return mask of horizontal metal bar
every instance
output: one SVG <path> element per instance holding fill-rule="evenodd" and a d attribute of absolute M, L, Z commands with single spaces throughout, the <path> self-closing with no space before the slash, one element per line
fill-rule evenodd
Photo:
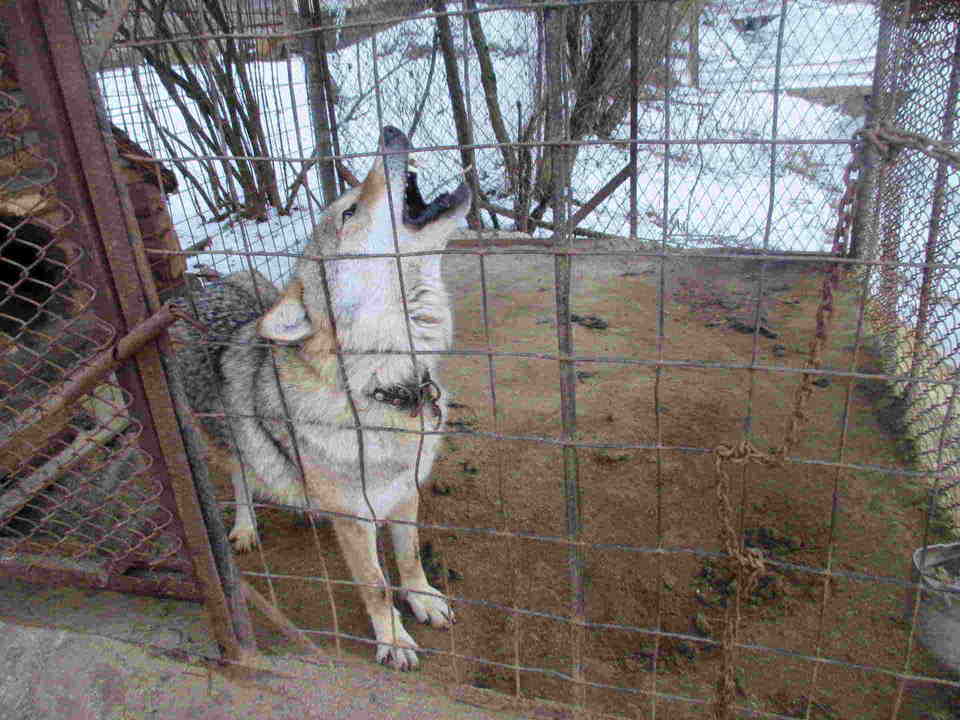
<path fill-rule="evenodd" d="M 80 561 L 44 555 L 24 555 L 0 549 L 0 575 L 16 577 L 29 582 L 47 585 L 67 585 L 97 589 L 103 589 L 149 596 L 160 595 L 177 599 L 199 602 L 203 600 L 192 577 L 184 575 L 182 579 L 175 573 L 144 570 L 134 575 L 110 575 L 105 566 L 91 561 Z"/>
<path fill-rule="evenodd" d="M 552 141 L 545 140 L 502 143 L 445 144 L 411 148 L 405 153 L 412 155 L 441 151 L 476 150 L 492 150 L 501 148 L 596 147 L 663 146 L 743 145 L 747 146 L 834 145 L 854 145 L 856 141 L 850 138 L 809 138 L 797 137 L 775 138 L 738 138 L 718 137 L 696 138 L 658 138 L 595 140 L 588 139 Z M 143 162 L 161 163 L 187 160 L 192 161 L 267 161 L 277 163 L 303 163 L 313 160 L 310 156 L 264 155 L 229 155 L 198 154 L 194 155 L 174 156 L 154 155 Z M 364 152 L 323 155 L 323 160 L 336 161 L 381 157 L 392 154 L 388 151 Z"/>
<path fill-rule="evenodd" d="M 155 338 L 178 319 L 166 305 L 162 310 L 136 326 L 112 347 L 97 354 L 76 373 L 67 379 L 65 383 L 45 396 L 42 401 L 19 416 L 20 429 L 6 438 L 0 448 L 0 471 L 9 473 L 38 453 L 58 434 L 67 428 L 75 412 L 74 402 L 101 383 L 105 376 L 131 357 L 147 343 Z"/>
<path fill-rule="evenodd" d="M 816 664 L 854 669 L 862 672 L 953 688 L 960 688 L 960 681 L 949 678 L 941 678 L 904 672 L 832 658 L 810 655 L 790 650 L 746 643 L 735 642 L 733 646 L 743 650 L 757 651 Z M 569 675 L 560 671 L 532 666 L 520 666 L 433 648 L 419 647 L 418 651 L 426 654 L 447 655 L 488 665 L 550 675 L 574 683 L 581 683 L 588 686 L 639 694 L 655 694 L 648 690 L 637 688 L 631 688 L 576 679 Z M 347 639 L 367 644 L 376 644 L 376 640 L 335 631 L 302 629 L 303 633 Z M 795 717 L 755 711 L 738 705 L 737 709 L 747 715 L 797 720 Z M 703 643 L 705 638 L 653 630 L 649 633 L 656 636 L 675 637 Z M 693 698 L 660 694 L 660 696 L 682 701 L 703 704 L 710 701 Z M 560 618 L 568 622 L 572 621 L 568 618 Z"/>
<path fill-rule="evenodd" d="M 524 359 L 537 359 L 551 361 L 571 361 L 580 364 L 586 363 L 680 369 L 756 371 L 789 375 L 802 375 L 807 374 L 811 376 L 897 383 L 909 381 L 921 385 L 955 386 L 960 385 L 960 378 L 949 379 L 926 376 L 893 375 L 885 373 L 871 373 L 828 368 L 808 368 L 800 366 L 789 366 L 736 363 L 714 363 L 703 361 L 683 360 L 647 359 L 614 356 L 562 355 L 558 353 L 549 353 L 509 351 L 452 349 L 448 350 L 416 350 L 416 356 L 513 358 Z M 346 356 L 383 356 L 399 354 L 407 354 L 402 351 L 379 350 L 373 351 L 358 351 L 342 350 L 335 354 Z M 209 342 L 203 344 L 213 347 L 269 347 L 268 343 L 251 343 Z M 198 417 L 226 417 L 222 413 L 198 414 Z"/>
<path fill-rule="evenodd" d="M 175 38 L 165 38 L 161 40 L 149 40 L 127 41 L 115 43 L 115 47 L 146 47 L 164 44 L 229 39 L 265 40 L 270 39 L 289 39 L 316 34 L 321 31 L 342 31 L 393 25 L 413 20 L 428 20 L 440 17 L 458 17 L 468 15 L 478 15 L 486 13 L 524 10 L 539 11 L 546 9 L 571 7 L 571 2 L 554 0 L 541 3 L 520 3 L 508 2 L 487 8 L 474 8 L 466 10 L 451 10 L 443 12 L 428 11 L 409 16 L 397 16 L 328 25 L 312 26 L 308 28 L 274 33 L 229 33 L 185 34 Z M 575 0 L 577 7 L 586 7 L 594 5 L 626 4 L 634 0 Z M 681 2 L 684 0 L 664 0 L 668 2 Z"/>
<path fill-rule="evenodd" d="M 726 561 L 729 557 L 728 553 L 688 547 L 635 546 L 585 541 L 572 542 L 567 536 L 544 536 L 519 531 L 513 532 L 494 529 L 387 519 L 385 523 L 389 525 L 405 525 L 424 530 L 480 535 L 507 540 L 520 540 L 583 548 L 603 552 L 620 552 L 651 556 L 688 556 L 703 560 Z M 904 590 L 914 590 L 926 587 L 921 581 L 913 581 L 891 576 L 881 576 L 829 568 L 821 568 L 782 561 L 772 557 L 764 559 L 764 566 L 809 575 L 818 578 L 884 585 Z M 570 621 L 568 616 L 447 593 L 446 597 L 456 602 L 548 619 Z M 328 583 L 332 585 L 367 587 L 362 583 L 352 580 L 332 579 L 316 576 L 271 572 L 243 571 L 242 575 L 275 580 L 299 580 L 314 583 Z M 585 622 L 586 626 L 646 633 L 648 630 L 634 626 L 619 624 Z M 352 519 L 361 522 L 374 522 L 369 518 L 324 511 L 315 511 L 315 515 L 333 518 Z M 295 511 L 299 508 L 257 502 L 252 507 Z M 396 592 L 407 591 L 399 586 L 389 587 Z"/>
<path fill-rule="evenodd" d="M 770 261 L 793 263 L 821 263 L 825 265 L 838 265 L 853 269 L 860 267 L 867 268 L 924 268 L 960 270 L 960 263 L 935 263 L 889 260 L 870 260 L 835 256 L 823 253 L 781 252 L 774 251 L 745 254 L 741 253 L 703 252 L 678 248 L 674 250 L 642 247 L 644 243 L 662 242 L 637 238 L 641 246 L 636 249 L 624 250 L 594 248 L 528 247 L 507 249 L 494 247 L 449 248 L 442 250 L 361 254 L 306 255 L 293 251 L 209 250 L 204 253 L 215 256 L 236 257 L 305 259 L 319 261 L 390 258 L 406 258 L 451 255 L 474 256 L 521 255 L 548 256 L 566 255 L 589 257 L 630 257 L 665 260 L 695 260 L 747 261 L 759 263 Z M 185 255 L 186 251 L 158 249 L 145 249 L 148 255 L 178 256 Z"/>
<path fill-rule="evenodd" d="M 567 438 L 532 435 L 517 435 L 488 431 L 466 430 L 429 430 L 409 429 L 384 426 L 361 424 L 359 428 L 369 431 L 418 435 L 462 436 L 543 444 L 561 447 L 566 446 L 582 448 L 681 452 L 709 454 L 715 452 L 715 448 L 670 445 L 650 443 L 623 443 L 595 441 L 571 440 Z M 939 472 L 930 470 L 916 471 L 899 468 L 859 463 L 840 462 L 788 456 L 782 462 L 801 465 L 812 465 L 858 471 L 876 472 L 901 477 L 911 477 L 927 479 L 940 476 L 953 477 L 952 473 Z M 252 418 L 274 420 L 262 415 L 252 415 L 237 413 L 197 413 L 198 418 L 216 418 L 221 419 L 229 417 Z M 310 421 L 295 421 L 295 424 L 307 426 L 323 424 Z M 343 425 L 348 428 L 356 426 Z"/>

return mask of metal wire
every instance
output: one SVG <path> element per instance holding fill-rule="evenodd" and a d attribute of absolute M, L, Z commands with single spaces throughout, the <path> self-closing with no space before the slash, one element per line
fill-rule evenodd
<path fill-rule="evenodd" d="M 911 681 L 958 689 L 960 684 L 915 668 L 921 628 L 915 611 L 899 671 L 873 658 L 838 657 L 830 642 L 835 581 L 923 596 L 923 582 L 843 567 L 838 555 L 850 474 L 863 473 L 933 486 L 921 541 L 926 547 L 933 515 L 960 507 L 960 433 L 955 428 L 960 282 L 953 155 L 960 37 L 953 17 L 888 20 L 895 0 L 861 13 L 866 38 L 887 22 L 878 52 L 873 120 L 894 135 L 848 133 L 850 123 L 823 132 L 813 105 L 796 102 L 797 72 L 839 73 L 843 64 L 809 45 L 791 46 L 805 4 L 781 0 L 769 29 L 721 35 L 739 6 L 718 5 L 694 19 L 721 49 L 705 60 L 697 95 L 685 84 L 679 28 L 696 2 L 655 3 L 665 16 L 663 36 L 654 39 L 661 74 L 639 79 L 645 57 L 638 49 L 656 15 L 633 0 L 588 0 L 574 3 L 498 3 L 402 17 L 323 16 L 293 30 L 288 17 L 233 2 L 237 23 L 230 32 L 208 32 L 196 17 L 166 38 L 142 19 L 130 17 L 111 49 L 114 65 L 97 77 L 115 121 L 148 146 L 147 166 L 174 165 L 181 183 L 179 225 L 193 249 L 146 248 L 152 260 L 207 262 L 214 270 L 265 269 L 274 283 L 287 279 L 293 261 L 390 260 L 399 277 L 408 346 L 393 352 L 416 362 L 430 355 L 448 363 L 476 358 L 484 364 L 492 428 L 405 429 L 364 425 L 347 389 L 365 493 L 364 440 L 389 431 L 416 435 L 420 449 L 431 434 L 482 441 L 500 448 L 492 462 L 498 513 L 490 528 L 460 517 L 457 522 L 397 521 L 432 533 L 502 541 L 511 590 L 480 598 L 452 590 L 444 566 L 442 585 L 451 605 L 495 612 L 509 627 L 494 655 L 478 652 L 469 630 L 458 629 L 446 649 L 422 648 L 423 653 L 449 659 L 455 685 L 484 677 L 474 666 L 509 674 L 509 690 L 518 698 L 539 692 L 526 678 L 538 675 L 560 683 L 576 710 L 602 708 L 602 690 L 638 699 L 623 712 L 668 717 L 677 703 L 722 717 L 811 718 L 835 667 L 897 682 L 890 709 L 898 717 Z M 669 561 L 726 561 L 727 550 L 677 546 L 670 539 L 671 456 L 709 458 L 716 448 L 668 441 L 668 377 L 681 369 L 732 377 L 744 373 L 741 440 L 757 438 L 760 383 L 770 379 L 792 384 L 807 376 L 844 384 L 829 453 L 783 457 L 784 463 L 824 477 L 824 539 L 817 561 L 793 562 L 766 556 L 765 568 L 802 575 L 819 589 L 810 609 L 813 642 L 806 651 L 745 640 L 747 594 L 734 593 L 727 615 L 733 641 L 670 629 Z M 460 28 L 451 26 L 471 141 L 452 144 L 446 98 L 438 92 L 436 118 L 423 114 L 414 155 L 441 179 L 431 192 L 462 172 L 453 154 L 470 150 L 477 159 L 468 176 L 479 190 L 476 207 L 500 222 L 539 228 L 527 237 L 545 246 L 498 247 L 482 233 L 463 237 L 476 246 L 405 252 L 393 227 L 393 253 L 307 256 L 302 251 L 320 217 L 318 163 L 335 163 L 340 182 L 377 155 L 371 131 L 411 114 L 422 94 L 415 64 L 438 18 L 460 17 Z M 765 360 L 764 307 L 776 265 L 840 273 L 856 282 L 846 291 L 857 314 L 848 362 L 816 369 Z M 675 355 L 669 306 L 671 267 L 684 262 L 749 264 L 750 356 L 723 362 Z M 655 336 L 624 355 L 574 344 L 571 307 L 577 268 L 589 258 L 649 264 L 657 305 L 636 310 L 651 316 Z M 415 349 L 407 310 L 406 261 L 432 255 L 477 256 L 480 344 L 432 352 Z M 235 131 L 221 77 L 203 63 L 195 73 L 215 112 L 198 125 L 211 135 L 207 144 L 188 141 L 180 126 L 190 107 L 164 87 L 151 67 L 128 68 L 146 53 L 178 52 L 185 58 L 214 59 L 207 48 L 232 43 L 256 55 L 241 62 L 262 117 L 263 153 L 225 141 Z M 579 465 L 587 449 L 649 452 L 655 463 L 649 479 L 654 542 L 598 542 L 588 530 L 604 521 L 585 512 L 589 481 Z M 557 344 L 555 352 L 496 347 L 491 263 L 519 255 L 553 258 Z M 632 44 L 616 68 L 631 78 L 629 109 L 613 131 L 573 132 L 583 90 L 568 60 L 591 36 L 596 13 L 613 4 L 630 13 L 624 32 Z M 652 437 L 621 442 L 585 437 L 576 370 L 586 364 L 629 368 L 652 376 Z M 528 443 L 562 453 L 563 533 L 528 530 L 510 500 L 508 443 Z M 114 329 L 64 325 L 29 331 L 49 344 L 63 344 L 63 356 L 24 349 L 9 364 L 17 374 L 1 409 L 19 418 L 32 404 L 13 400 L 17 393 L 45 395 L 90 353 L 72 341 L 108 344 Z M 856 457 L 851 451 L 858 385 L 880 383 L 901 397 L 916 462 Z M 510 432 L 499 364 L 515 360 L 557 362 L 559 432 Z M 616 553 L 652 561 L 645 623 L 597 621 L 589 559 Z M 336 151 L 319 156 L 313 139 L 301 57 L 255 57 L 261 48 L 306 37 L 327 32 Z M 2 549 L 50 535 L 58 553 L 127 543 L 150 551 L 160 529 L 130 533 L 128 522 L 99 540 L 92 525 L 62 511 L 41 508 Z M 504 125 L 515 141 L 501 143 L 481 102 L 480 64 L 469 21 L 498 36 L 494 51 L 526 87 Z M 814 229 L 830 228 L 845 158 L 852 151 L 861 157 L 864 251 L 841 258 L 816 245 Z M 798 709 L 784 710 L 755 697 L 737 697 L 736 675 L 745 651 L 804 669 Z M 273 603 L 282 607 L 284 583 L 322 583 L 333 613 L 333 628 L 298 627 L 311 636 L 370 643 L 340 627 L 333 589 L 358 583 L 328 576 L 321 539 L 312 529 L 320 573 L 289 573 L 260 547 L 259 568 L 243 574 L 268 585 Z M 243 207 L 242 165 L 275 168 L 279 192 L 295 179 L 285 210 L 267 203 L 264 226 L 238 216 L 207 224 L 203 192 Z M 592 645 L 621 631 L 652 641 L 651 669 L 630 686 L 603 678 Z M 668 655 L 673 642 L 730 650 L 716 688 L 674 693 Z M 548 546 L 561 549 L 567 563 L 561 602 L 541 608 L 523 587 L 523 563 Z M 531 659 L 536 621 L 557 622 L 570 637 L 569 656 Z M 513 196 L 504 148 L 529 158 L 535 211 Z M 744 465 L 732 504 L 741 551 L 758 475 Z M 705 190 L 719 161 L 736 170 L 738 188 L 714 203 Z M 717 220 L 739 201 L 756 216 L 734 233 Z M 386 352 L 343 350 L 337 337 L 335 356 L 343 384 L 350 358 Z M 876 337 L 887 353 L 880 369 L 861 366 Z M 313 516 L 379 522 L 368 498 L 369 518 L 311 508 Z M 110 418 L 131 418 L 129 398 L 109 398 Z M 285 424 L 296 446 L 298 425 L 283 401 L 283 416 L 258 418 Z M 72 498 L 71 484 L 60 479 L 48 491 Z M 741 117 L 752 110 L 763 116 L 762 133 Z M 227 412 L 198 414 L 199 420 L 244 418 Z M 861 43 L 847 63 L 869 64 Z M 706 500 L 701 521 L 714 523 L 716 509 Z M 56 453 L 38 444 L 31 449 L 48 460 Z M 805 202 L 813 208 L 809 214 L 786 216 Z M 0 322 L 17 320 L 0 302 Z M 170 518 L 150 515 L 149 521 L 165 529 Z M 254 501 L 251 509 L 291 507 Z M 748 97 L 770 101 L 744 110 Z M 72 432 L 89 432 L 82 421 L 73 420 Z M 612 92 L 598 114 L 619 102 Z M 336 338 L 335 313 L 328 303 L 327 314 Z M 100 444 L 109 457 L 123 449 Z M 622 181 L 612 172 L 628 162 Z M 231 345 L 204 341 L 212 351 Z M 61 283 L 42 285 L 56 295 Z M 122 567 L 122 550 L 110 567 Z"/>
<path fill-rule="evenodd" d="M 106 363 L 107 369 L 77 401 L 64 410 L 50 412 L 50 406 L 76 386 L 79 377 L 114 351 L 121 334 L 102 290 L 107 281 L 94 244 L 75 231 L 79 216 L 62 192 L 63 160 L 41 144 L 35 128 L 46 123 L 50 109 L 27 103 L 15 65 L 10 61 L 8 37 L 0 35 L 0 53 L 5 58 L 0 96 L 0 205 L 0 266 L 2 338 L 0 424 L 3 464 L 0 484 L 0 541 L 4 562 L 0 573 L 34 581 L 152 592 L 196 599 L 198 591 L 175 504 L 156 458 L 142 447 L 149 416 L 143 413 L 142 399 L 132 397 L 129 383 Z M 123 177 L 147 196 L 160 194 L 148 170 L 127 165 Z M 144 216 L 143 225 L 163 229 L 160 213 Z"/>

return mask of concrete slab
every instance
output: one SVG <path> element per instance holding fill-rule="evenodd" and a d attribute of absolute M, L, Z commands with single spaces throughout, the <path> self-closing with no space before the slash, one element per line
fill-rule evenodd
<path fill-rule="evenodd" d="M 416 674 L 400 674 L 360 660 L 264 654 L 244 665 L 225 666 L 218 663 L 206 630 L 202 607 L 188 603 L 61 588 L 47 589 L 5 580 L 0 581 L 0 716 L 5 720 L 128 720 L 144 718 L 224 720 L 238 718 L 258 718 L 282 720 L 372 718 L 399 720 L 458 718 L 473 720 L 501 720 L 517 716 L 474 708 L 449 696 L 444 688 Z"/>

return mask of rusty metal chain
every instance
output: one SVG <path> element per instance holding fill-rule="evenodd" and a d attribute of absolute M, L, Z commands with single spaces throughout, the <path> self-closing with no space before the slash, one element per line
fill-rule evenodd
<path fill-rule="evenodd" d="M 733 577 L 734 596 L 728 600 L 725 612 L 724 630 L 721 644 L 722 652 L 716 699 L 714 705 L 714 715 L 717 720 L 726 720 L 733 717 L 733 706 L 735 695 L 735 651 L 740 622 L 740 606 L 742 597 L 747 596 L 752 592 L 765 568 L 762 552 L 753 548 L 741 548 L 740 538 L 733 521 L 734 514 L 729 495 L 730 478 L 725 468 L 727 464 L 742 465 L 752 462 L 768 465 L 776 465 L 778 460 L 758 450 L 748 440 L 743 440 L 738 446 L 720 445 L 715 449 L 715 486 L 720 524 L 720 538 L 728 559 L 728 565 Z"/>
<path fill-rule="evenodd" d="M 859 178 L 854 179 L 854 174 L 860 167 L 864 142 L 870 144 L 880 152 L 884 165 L 892 164 L 904 149 L 913 149 L 931 158 L 960 167 L 960 152 L 951 149 L 948 143 L 935 140 L 921 134 L 880 124 L 866 127 L 856 133 L 851 158 L 843 172 L 844 192 L 838 206 L 838 217 L 833 236 L 831 254 L 835 257 L 846 255 L 853 223 L 853 213 L 859 185 Z M 821 289 L 821 302 L 817 310 L 815 333 L 810 345 L 807 368 L 819 370 L 822 364 L 822 356 L 827 340 L 834 309 L 833 295 L 838 286 L 843 270 L 839 263 L 833 263 L 825 275 Z M 783 444 L 772 453 L 783 459 L 796 445 L 799 429 L 806 419 L 805 408 L 813 392 L 813 375 L 805 372 L 795 394 L 794 409 L 788 422 Z"/>
<path fill-rule="evenodd" d="M 772 467 L 781 465 L 797 443 L 800 429 L 807 419 L 806 407 L 813 392 L 814 373 L 804 372 L 795 392 L 793 409 L 787 421 L 783 443 L 768 453 L 759 450 L 745 439 L 737 446 L 722 444 L 715 448 L 715 486 L 720 524 L 720 540 L 728 558 L 729 566 L 734 578 L 734 595 L 726 608 L 723 637 L 721 643 L 722 653 L 714 712 L 715 720 L 730 720 L 733 716 L 735 693 L 735 650 L 739 631 L 741 599 L 751 593 L 765 568 L 763 556 L 759 550 L 741 547 L 740 537 L 733 523 L 733 511 L 729 496 L 729 477 L 725 468 L 727 464 L 742 465 L 753 463 Z M 843 171 L 844 190 L 837 208 L 837 221 L 833 232 L 831 252 L 833 257 L 843 257 L 848 246 L 854 218 L 854 203 L 857 196 L 860 165 L 862 156 L 862 142 L 855 142 L 851 148 L 852 156 Z M 815 330 L 809 346 L 806 370 L 820 370 L 834 312 L 834 293 L 838 287 L 843 271 L 841 263 L 831 263 L 825 273 L 821 287 L 820 302 L 815 315 Z M 854 138 L 863 137 L 865 130 L 860 130 Z M 871 135 L 868 141 L 873 143 L 878 136 Z"/>
<path fill-rule="evenodd" d="M 896 160 L 900 153 L 905 149 L 913 149 L 933 159 L 949 163 L 955 167 L 960 168 L 960 152 L 951 148 L 952 143 L 933 139 L 925 135 L 880 123 L 875 125 L 868 126 L 857 132 L 857 136 L 877 149 L 886 164 Z"/>
<path fill-rule="evenodd" d="M 834 311 L 834 293 L 838 287 L 844 267 L 839 263 L 831 263 L 825 273 L 821 287 L 821 299 L 815 315 L 815 331 L 810 343 L 806 369 L 818 370 L 822 367 L 823 352 L 827 342 Z M 831 256 L 840 258 L 846 254 L 854 217 L 854 203 L 857 196 L 858 180 L 853 177 L 859 166 L 862 155 L 859 145 L 854 145 L 853 155 L 843 172 L 844 191 L 837 209 L 837 220 L 832 239 Z M 783 443 L 771 453 L 781 459 L 785 458 L 796 445 L 800 428 L 807 419 L 806 408 L 813 391 L 814 374 L 805 371 L 795 393 L 793 410 L 788 420 Z"/>

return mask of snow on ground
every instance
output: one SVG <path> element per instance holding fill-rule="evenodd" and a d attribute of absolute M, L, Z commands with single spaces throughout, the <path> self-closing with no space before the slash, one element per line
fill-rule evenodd
<path fill-rule="evenodd" d="M 674 87 L 667 102 L 645 102 L 640 109 L 640 140 L 673 139 L 666 153 L 663 144 L 641 144 L 638 172 L 639 242 L 667 242 L 674 246 L 723 245 L 802 250 L 827 250 L 842 169 L 849 155 L 848 141 L 861 122 L 784 92 L 795 88 L 868 85 L 876 38 L 874 9 L 868 4 L 797 0 L 786 3 L 786 15 L 752 32 L 738 32 L 730 4 L 711 6 L 701 19 L 701 89 Z M 378 35 L 375 49 L 370 41 L 329 57 L 337 89 L 341 153 L 374 153 L 381 120 L 408 129 L 426 85 L 434 21 L 414 18 Z M 170 198 L 172 214 L 184 248 L 209 237 L 211 250 L 192 260 L 227 272 L 244 266 L 245 259 L 229 252 L 257 251 L 293 254 L 304 245 L 320 208 L 308 189 L 300 191 L 290 216 L 271 213 L 267 222 L 206 222 L 207 211 L 196 201 L 191 187 L 179 171 L 181 191 Z M 314 147 L 302 63 L 296 55 L 289 61 L 249 63 L 257 84 L 271 150 L 283 189 L 289 186 Z M 137 69 L 147 102 L 139 97 L 130 67 L 102 72 L 99 79 L 111 118 L 160 159 L 171 157 L 144 112 L 145 103 L 159 117 L 189 171 L 201 177 L 197 151 L 184 120 L 148 66 Z M 517 106 L 525 116 L 534 104 L 536 31 L 533 16 L 515 10 L 481 14 L 497 72 L 499 97 L 511 136 L 516 138 Z M 628 162 L 627 145 L 599 144 L 582 147 L 574 169 L 573 197 L 585 202 Z M 442 59 L 438 57 L 422 123 L 414 139 L 416 146 L 454 145 L 457 140 L 447 95 Z M 425 194 L 452 188 L 459 179 L 459 153 L 450 150 L 419 155 L 421 185 Z M 582 226 L 617 236 L 629 235 L 629 183 L 623 184 Z M 477 144 L 494 142 L 475 57 L 466 57 L 467 92 Z M 478 151 L 478 172 L 485 189 L 495 197 L 503 181 L 499 153 L 493 149 Z M 258 257 L 255 264 L 277 281 L 289 271 L 290 257 Z M 347 162 L 360 177 L 372 160 L 358 157 Z M 761 142 L 773 138 L 808 142 L 777 145 L 771 168 L 771 145 Z M 783 32 L 779 79 L 776 73 L 778 32 Z M 462 48 L 462 22 L 453 18 L 458 47 Z M 615 139 L 629 139 L 626 122 L 612 134 Z M 674 73 L 685 76 L 683 58 L 674 61 Z M 636 246 L 634 241 L 619 241 L 622 247 Z"/>

